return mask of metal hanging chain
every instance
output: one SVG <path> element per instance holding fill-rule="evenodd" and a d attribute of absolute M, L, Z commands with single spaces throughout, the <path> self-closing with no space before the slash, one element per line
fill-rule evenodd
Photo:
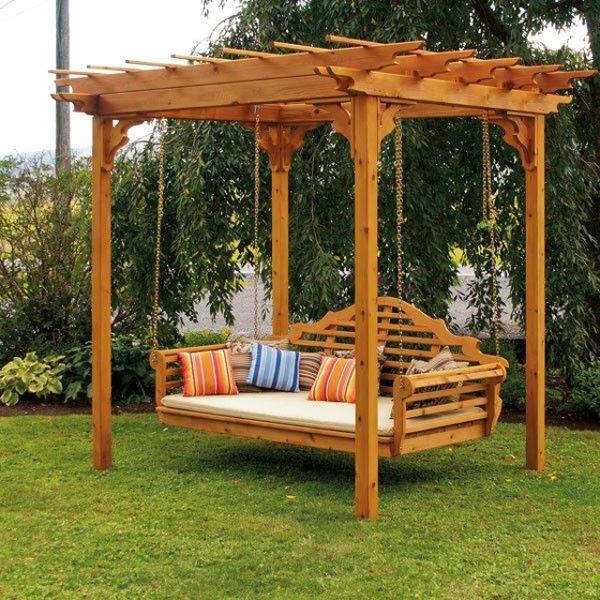
<path fill-rule="evenodd" d="M 405 192 L 404 185 L 403 139 L 403 126 L 401 116 L 395 117 L 395 134 L 394 139 L 395 161 L 395 189 L 396 211 L 396 257 L 397 279 L 397 287 L 398 297 L 401 301 L 403 297 L 404 264 L 403 266 L 403 245 L 402 230 L 404 222 L 404 196 Z"/>
<path fill-rule="evenodd" d="M 153 309 L 151 327 L 151 340 L 152 348 L 150 357 L 150 361 L 153 367 L 156 363 L 158 344 L 159 295 L 160 283 L 161 248 L 162 226 L 164 211 L 165 169 L 165 141 L 167 128 L 165 119 L 160 119 L 158 123 L 159 139 L 158 168 L 157 218 L 156 222 L 154 280 Z"/>
<path fill-rule="evenodd" d="M 253 312 L 254 338 L 258 339 L 260 333 L 259 314 L 259 264 L 258 260 L 259 254 L 259 241 L 258 237 L 259 231 L 259 220 L 260 178 L 260 105 L 255 107 L 255 136 L 254 159 L 254 233 L 253 244 L 254 260 L 253 287 Z"/>
<path fill-rule="evenodd" d="M 490 286 L 490 292 L 492 304 L 492 320 L 490 330 L 490 334 L 494 342 L 496 355 L 500 355 L 500 342 L 499 338 L 500 324 L 500 307 L 498 298 L 496 237 L 495 233 L 497 216 L 495 202 L 496 195 L 492 190 L 492 166 L 490 144 L 490 131 L 488 117 L 483 117 L 482 122 L 482 142 L 483 162 L 482 185 L 482 200 L 483 218 L 487 223 L 489 230 Z"/>
<path fill-rule="evenodd" d="M 405 221 L 404 214 L 404 197 L 405 193 L 404 180 L 403 132 L 403 127 L 402 118 L 397 115 L 394 120 L 395 125 L 394 140 L 395 170 L 395 189 L 396 211 L 396 257 L 397 279 L 397 292 L 399 300 L 403 300 L 404 292 L 404 275 L 403 242 L 402 229 Z M 403 346 L 402 332 L 400 329 L 399 336 L 398 348 L 402 350 Z"/>

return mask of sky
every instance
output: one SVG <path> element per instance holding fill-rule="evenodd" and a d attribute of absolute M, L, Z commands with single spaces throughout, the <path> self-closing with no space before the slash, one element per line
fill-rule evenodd
<path fill-rule="evenodd" d="M 173 52 L 188 53 L 198 42 L 202 47 L 213 28 L 224 18 L 234 13 L 237 2 L 229 0 L 223 9 L 214 3 L 207 19 L 202 14 L 199 0 L 82 0 L 70 0 L 71 68 L 82 68 L 89 64 L 122 65 L 125 58 L 166 61 Z M 42 151 L 54 149 L 55 105 L 49 94 L 55 89 L 47 69 L 55 67 L 55 0 L 0 0 L 0 53 L 5 84 L 0 99 L 0 155 Z M 567 32 L 559 32 L 549 29 L 534 39 L 554 49 L 566 42 L 575 49 L 587 48 L 586 30 L 582 23 Z M 89 148 L 91 144 L 91 120 L 88 115 L 73 113 L 71 138 L 72 148 Z M 130 137 L 134 139 L 144 135 L 146 129 L 142 126 L 131 130 Z"/>
<path fill-rule="evenodd" d="M 228 2 L 224 9 L 214 5 L 208 18 L 203 17 L 199 0 L 70 0 L 71 69 L 82 68 L 89 64 L 112 65 L 124 65 L 124 59 L 169 60 L 172 53 L 188 53 L 199 42 L 204 42 L 212 30 L 223 18 L 235 12 L 236 2 Z M 10 0 L 0 0 L 0 61 L 4 78 L 0 100 L 0 155 L 54 150 L 55 104 L 49 95 L 55 87 L 48 69 L 55 67 L 55 0 Z M 73 113 L 71 121 L 71 142 L 73 148 L 89 148 L 91 144 L 91 119 L 88 115 Z M 143 126 L 131 130 L 130 137 L 134 139 L 143 133 Z"/>

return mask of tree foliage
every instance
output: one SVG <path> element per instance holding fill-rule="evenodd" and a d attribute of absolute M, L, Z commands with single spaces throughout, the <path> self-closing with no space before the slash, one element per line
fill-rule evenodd
<path fill-rule="evenodd" d="M 222 311 L 231 322 L 231 298 L 244 282 L 239 265 L 252 260 L 253 133 L 234 124 L 171 122 L 167 142 L 167 204 L 164 235 L 161 300 L 164 327 L 176 327 L 178 311 L 194 318 L 194 303 L 206 296 L 212 312 Z M 582 10 L 577 2 L 509 2 L 425 3 L 384 1 L 250 0 L 241 2 L 239 11 L 227 24 L 214 44 L 265 49 L 272 38 L 321 46 L 328 32 L 385 42 L 424 38 L 430 50 L 476 47 L 481 57 L 519 54 L 527 62 L 564 62 L 568 68 L 587 67 L 591 59 L 564 49 L 554 52 L 530 44 L 529 37 L 549 24 L 568 26 Z M 405 238 L 407 298 L 434 316 L 446 317 L 457 272 L 452 250 L 463 249 L 463 261 L 473 266 L 478 277 L 469 292 L 469 301 L 476 309 L 471 324 L 474 331 L 485 331 L 490 321 L 489 266 L 486 231 L 478 226 L 481 220 L 481 125 L 475 118 L 406 122 L 406 215 Z M 548 119 L 547 169 L 548 343 L 551 361 L 567 369 L 590 356 L 596 316 L 591 308 L 598 293 L 598 276 L 593 267 L 596 245 L 588 230 L 590 213 L 598 193 L 593 131 L 589 126 L 590 82 L 582 82 L 574 89 L 575 102 Z M 304 146 L 294 157 L 290 188 L 291 308 L 294 318 L 309 319 L 353 302 L 353 168 L 346 141 L 326 126 L 307 134 Z M 156 139 L 119 164 L 115 182 L 115 215 L 117 302 L 138 309 L 121 317 L 134 320 L 150 313 L 152 245 L 156 208 Z M 524 285 L 524 176 L 517 153 L 501 141 L 498 130 L 493 132 L 494 178 L 497 188 L 499 253 L 502 269 L 510 278 L 515 316 L 523 321 Z M 380 292 L 394 294 L 396 289 L 394 228 L 393 151 L 391 139 L 384 140 L 380 171 Z M 269 169 L 263 155 L 261 174 L 260 238 L 262 277 L 269 288 L 270 240 Z M 118 296 L 129 295 L 129 302 L 118 302 Z"/>

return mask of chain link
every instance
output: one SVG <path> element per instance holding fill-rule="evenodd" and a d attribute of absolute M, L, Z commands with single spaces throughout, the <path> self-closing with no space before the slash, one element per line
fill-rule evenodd
<path fill-rule="evenodd" d="M 403 152 L 403 126 L 401 116 L 395 117 L 395 134 L 394 139 L 395 161 L 395 188 L 396 210 L 396 257 L 397 279 L 397 290 L 399 299 L 403 299 L 404 268 L 403 261 L 403 245 L 402 230 L 404 222 L 404 175 Z"/>
<path fill-rule="evenodd" d="M 165 152 L 166 120 L 161 118 L 158 123 L 159 139 L 158 170 L 158 188 L 156 234 L 155 245 L 154 284 L 153 307 L 151 330 L 151 340 L 152 348 L 150 358 L 151 365 L 156 366 L 158 343 L 159 296 L 160 284 L 161 242 L 164 211 L 165 173 Z"/>
<path fill-rule="evenodd" d="M 394 120 L 395 125 L 394 140 L 395 172 L 395 189 L 396 211 L 396 257 L 397 279 L 397 293 L 399 300 L 403 300 L 404 292 L 404 271 L 403 248 L 403 226 L 405 221 L 404 214 L 404 197 L 405 193 L 404 180 L 403 132 L 403 124 L 401 116 L 397 115 Z M 402 335 L 400 335 L 398 345 L 400 349 L 403 347 Z"/>
<path fill-rule="evenodd" d="M 490 282 L 490 292 L 492 304 L 492 320 L 490 330 L 490 334 L 493 339 L 496 355 L 500 355 L 500 342 L 499 338 L 500 324 L 500 307 L 498 297 L 497 264 L 496 237 L 495 233 L 497 216 L 495 202 L 496 195 L 492 190 L 492 168 L 490 144 L 490 135 L 489 120 L 485 116 L 482 120 L 482 141 L 483 163 L 482 186 L 482 201 L 483 217 L 489 228 Z"/>
<path fill-rule="evenodd" d="M 254 338 L 258 339 L 260 334 L 259 311 L 259 236 L 259 220 L 260 178 L 260 105 L 255 107 L 255 137 L 254 160 L 254 233 L 253 244 L 254 262 L 253 285 L 253 312 Z"/>

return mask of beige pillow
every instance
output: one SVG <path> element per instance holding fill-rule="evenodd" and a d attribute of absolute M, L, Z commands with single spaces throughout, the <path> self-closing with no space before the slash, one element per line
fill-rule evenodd
<path fill-rule="evenodd" d="M 450 349 L 446 346 L 436 355 L 427 361 L 413 359 L 406 371 L 406 375 L 445 371 L 469 366 L 469 362 L 459 362 L 455 361 Z M 411 404 L 409 408 L 421 408 L 440 404 L 444 404 L 458 399 L 457 395 L 453 396 L 447 396 L 425 400 Z M 462 382 L 456 386 L 449 384 L 445 384 L 419 389 L 419 393 L 447 389 L 454 387 L 462 387 Z M 394 419 L 394 409 L 392 408 L 390 419 Z"/>
<path fill-rule="evenodd" d="M 350 350 L 335 350 L 333 354 L 335 357 L 348 359 L 351 358 L 355 358 L 355 348 Z M 377 355 L 379 368 L 381 369 L 386 359 L 385 352 L 385 345 L 383 344 L 377 347 Z"/>
<path fill-rule="evenodd" d="M 231 351 L 231 364 L 233 373 L 236 383 L 239 392 L 263 392 L 262 388 L 247 383 L 247 380 L 252 360 L 252 352 L 235 352 Z"/>
<path fill-rule="evenodd" d="M 319 371 L 324 353 L 320 352 L 310 353 L 312 352 L 300 352 L 299 375 L 299 386 L 300 390 L 310 390 L 312 387 Z"/>
<path fill-rule="evenodd" d="M 285 350 L 290 348 L 289 339 L 286 338 L 274 340 L 257 340 L 245 336 L 241 336 L 236 339 L 228 343 L 231 350 L 232 354 L 251 352 L 252 344 L 257 343 L 270 346 L 278 349 Z"/>

